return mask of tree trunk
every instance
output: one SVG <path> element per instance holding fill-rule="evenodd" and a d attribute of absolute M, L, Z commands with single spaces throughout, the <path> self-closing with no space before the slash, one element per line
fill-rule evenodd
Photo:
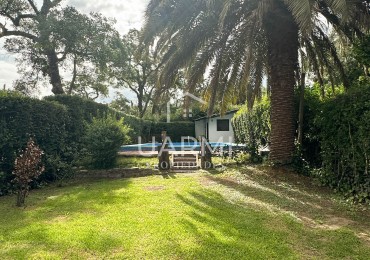
<path fill-rule="evenodd" d="M 25 199 L 27 194 L 27 190 L 23 188 L 21 188 L 18 190 L 17 197 L 17 201 L 16 205 L 17 207 L 21 207 L 24 206 L 25 202 Z"/>
<path fill-rule="evenodd" d="M 55 50 L 50 50 L 47 52 L 48 62 L 48 74 L 50 78 L 50 82 L 52 85 L 52 92 L 56 95 L 65 94 L 62 84 L 59 69 L 58 62 L 58 58 L 56 53 Z"/>
<path fill-rule="evenodd" d="M 137 98 L 138 98 L 138 106 L 139 118 L 143 118 L 144 117 L 143 108 L 143 98 L 140 94 Z"/>
<path fill-rule="evenodd" d="M 269 76 L 271 87 L 271 146 L 270 161 L 277 163 L 286 164 L 291 163 L 295 148 L 294 142 L 295 138 L 294 107 L 294 98 L 295 72 L 298 65 L 298 49 L 299 45 L 298 36 L 298 28 L 291 14 L 285 5 L 280 0 L 274 0 L 274 6 L 265 18 L 266 33 L 268 44 L 268 56 Z"/>

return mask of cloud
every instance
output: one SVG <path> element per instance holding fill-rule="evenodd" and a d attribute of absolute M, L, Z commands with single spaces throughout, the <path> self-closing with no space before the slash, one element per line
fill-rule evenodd
<path fill-rule="evenodd" d="M 15 56 L 7 54 L 5 50 L 1 49 L 0 50 L 0 84 L 1 90 L 5 84 L 7 88 L 7 89 L 11 88 L 13 84 L 14 81 L 20 77 L 20 76 L 17 72 L 17 68 L 14 57 Z M 2 43 L 0 40 L 0 44 L 2 45 Z"/>
<path fill-rule="evenodd" d="M 121 34 L 127 33 L 129 29 L 134 28 L 140 29 L 143 23 L 144 19 L 144 12 L 149 0 L 127 0 L 123 1 L 109 0 L 98 0 L 94 1 L 80 0 L 70 0 L 65 3 L 75 7 L 80 11 L 84 13 L 97 12 L 102 13 L 105 17 L 113 18 L 117 21 L 116 28 Z"/>

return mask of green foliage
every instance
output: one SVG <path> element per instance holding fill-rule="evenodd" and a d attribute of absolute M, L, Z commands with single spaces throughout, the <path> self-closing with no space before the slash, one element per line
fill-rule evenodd
<path fill-rule="evenodd" d="M 11 173 L 13 169 L 16 154 L 26 145 L 29 138 L 33 137 L 43 151 L 45 152 L 44 161 L 46 172 L 39 181 L 46 181 L 55 180 L 57 175 L 63 173 L 64 169 L 60 167 L 59 162 L 66 160 L 67 144 L 68 134 L 66 128 L 68 121 L 68 114 L 67 109 L 63 106 L 54 102 L 46 101 L 42 101 L 21 96 L 14 93 L 4 92 L 0 92 L 0 173 L 0 195 L 7 193 L 12 189 L 10 182 L 12 178 Z"/>
<path fill-rule="evenodd" d="M 234 158 L 235 162 L 238 164 L 245 164 L 250 161 L 251 157 L 250 154 L 244 151 L 240 151 L 242 152 L 237 153 Z"/>
<path fill-rule="evenodd" d="M 124 121 L 131 129 L 129 136 L 132 143 L 138 143 L 138 137 L 142 137 L 142 142 L 151 142 L 153 137 L 155 137 L 157 141 L 160 141 L 162 131 L 167 131 L 169 136 L 171 137 L 173 141 L 181 141 L 182 136 L 195 136 L 194 122 L 173 122 L 169 123 L 161 122 L 156 122 L 145 120 L 120 112 L 108 107 L 107 105 L 97 103 L 91 100 L 85 99 L 76 96 L 58 95 L 56 96 L 47 97 L 46 100 L 51 101 L 55 101 L 66 106 L 69 114 L 69 122 L 66 126 L 69 133 L 68 138 L 70 143 L 74 143 L 75 151 L 81 149 L 82 141 L 81 137 L 84 135 L 86 126 L 85 122 L 91 123 L 94 117 L 100 117 L 111 114 L 116 116 L 118 119 L 124 116 Z"/>
<path fill-rule="evenodd" d="M 158 165 L 158 159 L 155 155 L 155 157 L 133 157 L 129 156 L 131 157 L 118 157 L 116 165 L 119 168 L 131 168 L 135 167 L 140 168 L 149 168 L 153 169 L 155 167 L 154 166 Z"/>
<path fill-rule="evenodd" d="M 157 70 L 159 67 L 159 59 L 155 52 L 154 54 L 154 49 L 142 44 L 140 40 L 140 33 L 138 30 L 132 29 L 123 38 L 123 45 L 127 48 L 121 50 L 128 55 L 129 61 L 128 63 L 114 63 L 112 71 L 118 82 L 117 85 L 121 87 L 129 89 L 134 92 L 137 98 L 138 104 L 137 108 L 138 110 L 136 114 L 139 118 L 143 118 L 148 108 L 149 104 L 152 100 L 156 90 L 157 74 Z"/>
<path fill-rule="evenodd" d="M 369 174 L 370 156 L 370 100 L 370 88 L 368 84 L 358 89 L 355 89 L 347 94 L 341 95 L 334 99 L 324 103 L 322 108 L 322 112 L 316 117 L 316 123 L 320 130 L 318 134 L 321 143 L 323 166 L 322 170 L 317 174 L 324 183 L 336 189 L 349 195 L 351 199 L 361 202 L 370 201 L 370 179 Z"/>
<path fill-rule="evenodd" d="M 357 41 L 353 49 L 353 52 L 354 56 L 358 62 L 359 62 L 363 65 L 367 66 L 369 69 L 370 65 L 370 35 L 368 35 Z M 370 73 L 370 71 L 367 72 Z"/>
<path fill-rule="evenodd" d="M 81 149 L 82 142 L 82 137 L 84 136 L 85 132 L 86 123 L 91 123 L 95 117 L 102 116 L 106 115 L 110 113 L 114 113 L 114 111 L 109 109 L 106 105 L 100 104 L 88 99 L 84 99 L 77 96 L 59 95 L 55 96 L 46 97 L 45 100 L 49 101 L 56 102 L 63 105 L 67 108 L 68 114 L 68 120 L 66 124 L 66 129 L 68 133 L 68 140 L 69 146 L 74 150 L 71 152 L 75 152 Z"/>
<path fill-rule="evenodd" d="M 21 89 L 25 92 L 29 92 L 29 87 L 34 88 L 40 80 L 49 78 L 52 85 L 54 94 L 73 93 L 89 97 L 93 94 L 95 99 L 99 94 L 108 95 L 109 74 L 108 65 L 117 60 L 124 63 L 127 59 L 124 51 L 117 51 L 124 49 L 118 33 L 114 28 L 114 21 L 106 18 L 97 13 L 83 14 L 73 7 L 62 5 L 60 0 L 52 1 L 45 1 L 36 4 L 35 1 L 9 0 L 0 2 L 0 37 L 6 37 L 5 48 L 8 52 L 20 55 L 18 70 L 23 74 L 21 79 L 16 83 L 16 87 Z M 71 82 L 63 81 L 59 71 L 70 74 Z"/>
<path fill-rule="evenodd" d="M 138 137 L 142 137 L 142 142 L 151 142 L 153 136 L 160 141 L 162 131 L 166 130 L 173 141 L 181 141 L 181 136 L 194 136 L 194 122 L 186 122 L 161 123 L 144 120 L 117 112 L 105 105 L 75 96 L 60 95 L 46 98 L 42 100 L 28 98 L 13 92 L 0 92 L 0 195 L 6 194 L 13 189 L 11 184 L 13 167 L 13 163 L 19 150 L 26 145 L 29 137 L 33 136 L 45 154 L 44 158 L 45 172 L 39 180 L 40 182 L 62 180 L 70 177 L 73 173 L 72 167 L 79 164 L 85 155 L 85 147 L 84 138 L 87 127 L 96 118 L 113 117 L 117 119 L 124 118 L 124 123 L 131 128 L 126 142 L 138 143 Z"/>
<path fill-rule="evenodd" d="M 85 140 L 85 145 L 91 158 L 92 167 L 102 169 L 113 167 L 116 164 L 117 152 L 122 144 L 129 141 L 128 132 L 129 132 L 129 128 L 123 124 L 123 117 L 119 120 L 111 116 L 104 118 L 94 118 L 91 124 L 87 125 Z"/>
<path fill-rule="evenodd" d="M 298 169 L 302 173 L 308 174 L 306 166 L 308 164 L 314 167 L 321 167 L 322 162 L 320 152 L 320 144 L 318 135 L 320 131 L 319 127 L 315 123 L 315 119 L 318 114 L 321 113 L 321 107 L 323 102 L 320 91 L 320 87 L 317 83 L 312 87 L 305 87 L 304 102 L 304 110 L 303 131 L 303 135 L 301 147 L 297 147 L 296 154 L 294 160 L 294 164 Z M 295 104 L 295 118 L 299 119 L 299 106 L 300 98 L 299 91 L 296 91 Z M 330 100 L 329 97 L 324 100 Z"/>
<path fill-rule="evenodd" d="M 254 106 L 251 110 L 246 106 L 242 107 L 234 117 L 232 121 L 233 127 L 235 134 L 236 142 L 239 143 L 245 144 L 250 152 L 252 157 L 258 156 L 258 148 L 265 145 L 269 143 L 270 137 L 270 133 L 271 129 L 270 124 L 270 105 L 269 100 L 265 99 Z"/>

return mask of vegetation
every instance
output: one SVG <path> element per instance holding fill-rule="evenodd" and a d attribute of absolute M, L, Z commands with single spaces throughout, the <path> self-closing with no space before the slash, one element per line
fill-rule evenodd
<path fill-rule="evenodd" d="M 125 129 L 125 144 L 141 142 L 153 142 L 153 137 L 159 142 L 162 130 L 166 130 L 173 141 L 181 141 L 181 136 L 194 136 L 194 122 L 181 122 L 163 123 L 144 120 L 118 112 L 105 105 L 97 103 L 91 100 L 84 99 L 77 96 L 59 95 L 51 97 L 47 97 L 43 100 L 32 99 L 12 92 L 0 92 L 0 134 L 2 138 L 0 138 L 0 195 L 6 194 L 14 189 L 11 183 L 16 153 L 25 146 L 30 136 L 33 136 L 44 152 L 45 173 L 39 179 L 37 185 L 43 182 L 47 182 L 66 179 L 74 175 L 72 167 L 86 164 L 86 148 L 93 149 L 92 145 L 103 146 L 107 139 L 106 134 L 111 133 L 110 140 L 116 139 L 114 128 L 102 129 L 106 126 L 102 122 L 100 130 L 94 133 L 100 136 L 85 138 L 90 124 L 99 119 L 108 117 L 113 120 L 112 116 L 119 120 L 123 118 L 120 127 L 131 129 L 128 133 Z M 112 148 L 117 152 L 122 143 L 122 139 L 112 143 Z M 101 164 L 94 167 L 103 167 Z M 85 142 L 90 138 L 90 143 Z M 113 161 L 108 163 L 113 166 Z"/>
<path fill-rule="evenodd" d="M 15 91 L 0 91 L 0 227 L 0 258 L 50 258 L 54 259 L 77 258 L 235 259 L 248 257 L 254 259 L 278 258 L 299 259 L 370 259 L 369 241 L 370 165 L 370 35 L 370 2 L 362 0 L 347 1 L 343 0 L 215 0 L 211 1 L 183 0 L 151 0 L 148 5 L 143 31 L 132 30 L 122 37 L 114 28 L 114 22 L 98 13 L 83 14 L 73 7 L 63 5 L 61 0 L 0 0 L 0 37 L 5 39 L 5 50 L 19 55 L 18 66 L 23 78 L 14 83 Z M 232 121 L 236 142 L 246 144 L 246 149 L 236 155 L 214 158 L 215 169 L 184 175 L 168 174 L 137 179 L 94 182 L 71 179 L 81 167 L 89 170 L 132 167 L 151 168 L 158 163 L 158 158 L 137 158 L 117 157 L 121 144 L 160 141 L 163 129 L 174 143 L 186 136 L 195 137 L 194 122 L 187 116 L 201 117 L 217 112 L 221 114 L 231 108 L 240 109 Z M 92 101 L 114 88 L 123 88 L 135 93 L 137 105 L 123 93 L 108 106 Z M 263 161 L 258 150 L 266 144 L 271 148 L 270 160 L 275 167 L 249 166 L 244 165 Z M 25 96 L 36 96 L 36 89 L 47 78 L 55 96 L 38 99 Z M 350 205 L 324 188 L 315 186 L 312 182 L 323 184 L 345 195 L 347 201 L 359 203 Z M 24 205 L 25 197 L 31 188 L 33 194 L 24 209 L 13 207 L 12 199 L 17 191 L 17 206 Z M 71 180 L 70 186 L 52 184 L 42 190 L 37 189 L 54 180 Z M 191 97 L 182 97 L 187 91 L 207 102 L 191 102 Z M 287 164 L 303 175 L 295 175 L 279 164 Z M 173 122 L 167 123 L 168 112 Z"/>
<path fill-rule="evenodd" d="M 27 196 L 30 187 L 29 183 L 40 176 L 44 170 L 44 166 L 42 164 L 42 159 L 43 151 L 37 146 L 32 138 L 30 138 L 24 151 L 22 151 L 15 161 L 14 169 L 13 173 L 15 177 L 13 181 L 16 185 L 18 190 L 17 197 L 17 206 L 20 207 L 24 205 L 26 196 Z"/>
<path fill-rule="evenodd" d="M 93 95 L 107 94 L 107 65 L 117 58 L 121 60 L 122 56 L 116 57 L 117 49 L 122 48 L 118 33 L 113 29 L 112 22 L 98 14 L 83 15 L 72 6 L 62 7 L 61 0 L 44 0 L 39 8 L 37 1 L 11 0 L 1 0 L 0 5 L 0 17 L 5 19 L 6 23 L 0 23 L 0 38 L 6 37 L 5 49 L 10 52 L 22 55 L 20 72 L 24 74 L 22 80 L 15 86 L 20 90 L 32 93 L 40 78 L 48 76 L 54 94 L 79 93 L 84 96 L 90 97 L 90 90 Z M 72 80 L 64 83 L 61 76 L 62 67 L 68 67 Z"/>
<path fill-rule="evenodd" d="M 120 156 L 122 157 L 118 157 L 117 160 L 116 166 L 119 168 L 131 168 L 135 167 L 140 168 L 149 168 L 153 169 L 155 167 L 154 166 L 158 165 L 158 158 L 156 157 L 128 157 Z"/>
<path fill-rule="evenodd" d="M 266 98 L 264 101 L 257 104 L 251 109 L 247 106 L 245 106 L 237 112 L 232 121 L 234 131 L 236 140 L 234 141 L 237 143 L 246 144 L 248 151 L 252 157 L 258 156 L 258 149 L 269 144 L 270 140 L 271 127 L 270 124 L 270 103 Z"/>
<path fill-rule="evenodd" d="M 68 187 L 58 188 L 51 187 L 33 192 L 28 201 L 29 206 L 23 210 L 13 207 L 13 197 L 0 197 L 0 234 L 1 238 L 0 255 L 1 259 L 18 258 L 105 258 L 156 259 L 160 258 L 173 259 L 233 259 L 246 257 L 256 259 L 274 258 L 281 259 L 305 259 L 309 258 L 332 259 L 368 259 L 370 254 L 365 235 L 369 229 L 368 219 L 369 211 L 355 212 L 339 202 L 325 191 L 314 187 L 305 178 L 295 176 L 288 172 L 278 173 L 243 167 L 238 170 L 230 170 L 218 175 L 204 174 L 170 175 L 166 178 L 159 176 L 125 180 L 104 181 L 77 183 Z"/>
<path fill-rule="evenodd" d="M 71 155 L 68 146 L 68 133 L 66 129 L 68 122 L 69 115 L 65 107 L 56 103 L 43 100 L 42 101 L 20 96 L 12 93 L 0 92 L 0 169 L 1 174 L 0 181 L 0 195 L 4 195 L 13 190 L 11 183 L 15 160 L 19 151 L 25 147 L 30 137 L 33 137 L 35 141 L 44 152 L 43 162 L 45 166 L 45 173 L 40 177 L 39 182 L 55 180 L 69 172 L 70 167 L 67 163 L 72 162 L 68 159 Z"/>
<path fill-rule="evenodd" d="M 117 157 L 117 152 L 122 145 L 129 142 L 128 133 L 131 130 L 123 124 L 123 118 L 119 121 L 111 116 L 106 117 L 93 119 L 92 123 L 87 126 L 85 137 L 85 146 L 89 155 L 91 158 L 90 162 L 92 167 L 101 169 L 105 169 L 113 167 L 115 165 Z"/>
<path fill-rule="evenodd" d="M 129 56 L 129 60 L 128 64 L 124 63 L 116 67 L 114 72 L 118 80 L 118 86 L 123 86 L 134 92 L 137 98 L 138 102 L 137 106 L 138 110 L 138 117 L 143 118 L 154 95 L 156 88 L 156 76 L 159 66 L 158 58 L 155 57 L 154 50 L 147 48 L 140 42 L 138 30 L 131 30 L 128 34 L 124 36 L 123 41 Z"/>
<path fill-rule="evenodd" d="M 294 0 L 256 1 L 252 0 L 238 1 L 161 1 L 151 0 L 147 9 L 147 18 L 143 37 L 146 42 L 152 42 L 158 37 L 158 50 L 166 57 L 162 73 L 167 82 L 174 78 L 178 69 L 185 67 L 188 71 L 188 87 L 191 93 L 209 67 L 211 72 L 206 96 L 211 114 L 218 100 L 223 108 L 229 102 L 237 102 L 240 96 L 251 95 L 247 98 L 250 108 L 253 104 L 253 100 L 261 94 L 262 75 L 267 71 L 271 93 L 271 160 L 284 163 L 291 162 L 294 151 L 295 130 L 294 113 L 294 88 L 296 84 L 295 72 L 297 71 L 299 42 L 315 43 L 318 37 L 328 46 L 335 61 L 339 63 L 335 50 L 317 18 L 320 14 L 336 30 L 352 41 L 354 36 L 362 36 L 364 27 L 369 26 L 368 3 L 362 1 L 348 2 L 343 0 L 327 1 L 298 2 Z"/>
<path fill-rule="evenodd" d="M 322 111 L 316 118 L 320 143 L 323 167 L 318 174 L 321 180 L 326 184 L 337 190 L 345 193 L 352 200 L 360 202 L 370 202 L 370 181 L 369 174 L 370 160 L 369 156 L 370 152 L 370 128 L 369 124 L 370 116 L 370 89 L 367 85 L 365 88 L 355 89 L 349 93 L 338 96 L 338 97 L 323 104 Z"/>

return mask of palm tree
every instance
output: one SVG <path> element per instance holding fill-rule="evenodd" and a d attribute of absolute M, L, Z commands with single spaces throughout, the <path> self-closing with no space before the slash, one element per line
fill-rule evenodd
<path fill-rule="evenodd" d="M 189 91 L 193 90 L 204 74 L 209 74 L 210 80 L 206 93 L 211 113 L 217 101 L 224 108 L 229 102 L 235 102 L 247 93 L 247 100 L 250 106 L 259 95 L 263 75 L 267 73 L 271 92 L 271 150 L 270 159 L 275 162 L 289 163 L 294 152 L 295 128 L 293 109 L 294 87 L 296 83 L 295 73 L 299 67 L 298 50 L 301 42 L 311 42 L 315 32 L 320 32 L 320 37 L 327 35 L 333 29 L 342 31 L 342 35 L 350 39 L 362 34 L 364 27 L 369 24 L 369 1 L 357 0 L 350 1 L 344 0 L 200 0 L 151 0 L 147 8 L 143 39 L 147 43 L 156 43 L 158 52 L 162 53 L 164 57 L 161 84 L 168 85 L 175 79 L 177 70 L 187 68 L 188 85 Z M 321 27 L 324 20 L 331 25 L 325 29 Z"/>

